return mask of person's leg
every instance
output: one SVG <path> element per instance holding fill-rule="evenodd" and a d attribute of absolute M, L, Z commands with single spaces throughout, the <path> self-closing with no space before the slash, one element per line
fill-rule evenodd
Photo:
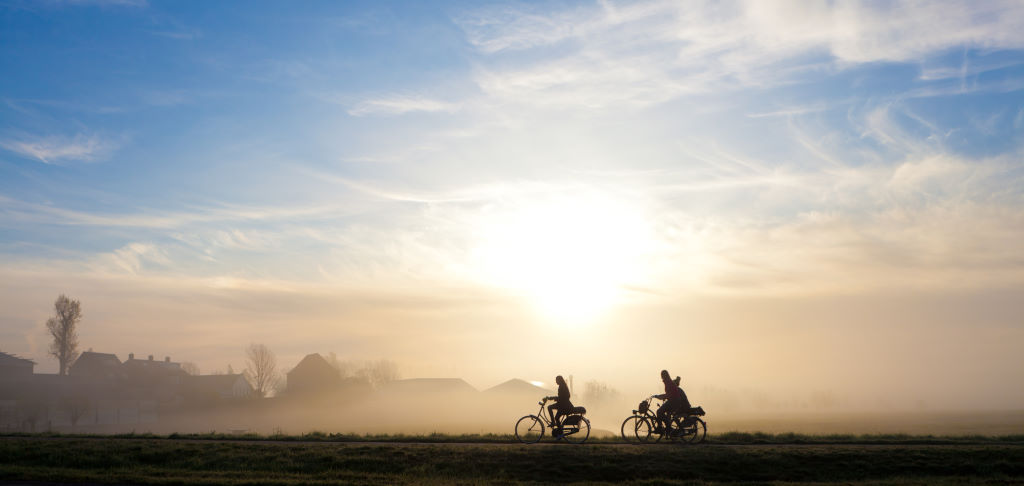
<path fill-rule="evenodd" d="M 555 414 L 555 410 L 557 406 L 557 404 L 553 404 L 548 406 L 549 417 L 550 417 L 552 423 L 552 427 L 557 427 L 557 419 Z"/>
<path fill-rule="evenodd" d="M 664 402 L 658 409 L 656 413 L 657 417 L 659 421 L 659 427 L 663 430 L 667 430 L 668 418 L 670 408 L 669 407 L 669 402 Z"/>
<path fill-rule="evenodd" d="M 665 426 L 666 432 L 678 433 L 678 430 L 672 431 L 672 424 L 675 417 L 681 410 L 681 402 L 674 400 L 668 400 L 665 404 L 666 411 Z"/>

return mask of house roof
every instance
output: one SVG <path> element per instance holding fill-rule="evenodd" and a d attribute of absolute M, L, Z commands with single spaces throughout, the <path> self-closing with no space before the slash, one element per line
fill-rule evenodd
<path fill-rule="evenodd" d="M 130 358 L 121 365 L 127 367 L 135 367 L 150 370 L 162 370 L 174 372 L 181 371 L 180 363 L 167 361 L 160 361 L 147 359 L 145 360 Z"/>
<path fill-rule="evenodd" d="M 511 379 L 484 391 L 484 393 L 493 394 L 529 394 L 538 395 L 551 394 L 553 390 L 540 387 L 521 379 Z"/>
<path fill-rule="evenodd" d="M 14 355 L 2 352 L 0 352 L 0 365 L 22 365 L 22 366 L 31 364 L 34 365 L 35 363 L 34 361 L 27 359 L 18 357 Z"/>
<path fill-rule="evenodd" d="M 340 376 L 337 370 L 332 366 L 318 353 L 313 353 L 306 356 L 291 370 L 286 373 L 290 376 L 294 373 L 303 374 L 311 373 L 316 374 L 331 374 Z"/>
<path fill-rule="evenodd" d="M 107 353 L 101 353 L 89 351 L 84 351 L 80 355 L 73 365 L 78 365 L 80 364 L 85 365 L 112 366 L 118 366 L 122 364 L 115 354 Z"/>

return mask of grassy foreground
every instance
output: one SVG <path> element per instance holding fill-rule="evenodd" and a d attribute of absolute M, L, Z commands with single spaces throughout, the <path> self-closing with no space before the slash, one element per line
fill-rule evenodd
<path fill-rule="evenodd" d="M 440 443 L 294 442 L 191 440 L 138 438 L 7 437 L 0 440 L 0 483 L 15 481 L 73 482 L 115 484 L 509 484 L 626 482 L 636 484 L 752 484 L 821 483 L 868 484 L 1024 484 L 1024 446 L 1015 443 L 955 444 L 819 444 L 707 445 L 683 447 L 674 445 L 635 446 L 601 443 L 578 446 L 559 444 L 525 446 L 505 443 L 460 444 Z"/>
<path fill-rule="evenodd" d="M 0 435 L 7 438 L 82 438 L 180 440 L 248 441 L 300 442 L 378 442 L 425 443 L 516 443 L 513 434 L 367 434 L 311 432 L 303 434 L 293 434 L 221 433 L 216 431 L 204 433 L 175 433 L 164 435 L 150 433 L 84 434 L 48 432 L 38 433 L 9 433 Z M 721 445 L 774 444 L 780 445 L 807 444 L 892 445 L 960 445 L 1009 444 L 1024 445 L 1024 434 L 995 436 L 983 435 L 940 435 L 872 434 L 857 435 L 843 434 L 816 435 L 791 433 L 775 434 L 759 432 L 727 432 L 707 436 L 705 443 Z M 627 443 L 618 436 L 589 437 L 588 444 L 600 443 L 604 444 Z M 544 440 L 550 440 L 550 436 L 546 435 Z"/>

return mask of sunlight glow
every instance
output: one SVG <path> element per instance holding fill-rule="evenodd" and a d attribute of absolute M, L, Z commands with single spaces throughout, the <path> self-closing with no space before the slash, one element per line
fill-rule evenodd
<path fill-rule="evenodd" d="M 644 257 L 652 246 L 649 224 L 640 211 L 608 197 L 588 195 L 574 197 L 562 196 L 537 199 L 517 204 L 507 211 L 486 215 L 487 220 L 480 225 L 480 240 L 476 255 L 485 280 L 523 295 L 546 317 L 561 324 L 575 325 L 592 321 L 623 297 L 623 286 L 642 277 L 645 272 Z"/>

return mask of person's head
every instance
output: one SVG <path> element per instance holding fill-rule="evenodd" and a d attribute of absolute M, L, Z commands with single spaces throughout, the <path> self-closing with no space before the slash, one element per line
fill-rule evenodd
<path fill-rule="evenodd" d="M 565 381 L 563 377 L 561 375 L 557 375 L 555 379 L 556 384 L 561 385 L 565 385 Z"/>
<path fill-rule="evenodd" d="M 676 378 L 675 376 L 674 382 L 676 386 L 680 386 L 681 382 L 681 379 L 678 375 Z"/>
<path fill-rule="evenodd" d="M 670 373 L 666 370 L 662 370 L 661 372 L 661 376 L 663 380 L 667 380 L 670 379 Z"/>

